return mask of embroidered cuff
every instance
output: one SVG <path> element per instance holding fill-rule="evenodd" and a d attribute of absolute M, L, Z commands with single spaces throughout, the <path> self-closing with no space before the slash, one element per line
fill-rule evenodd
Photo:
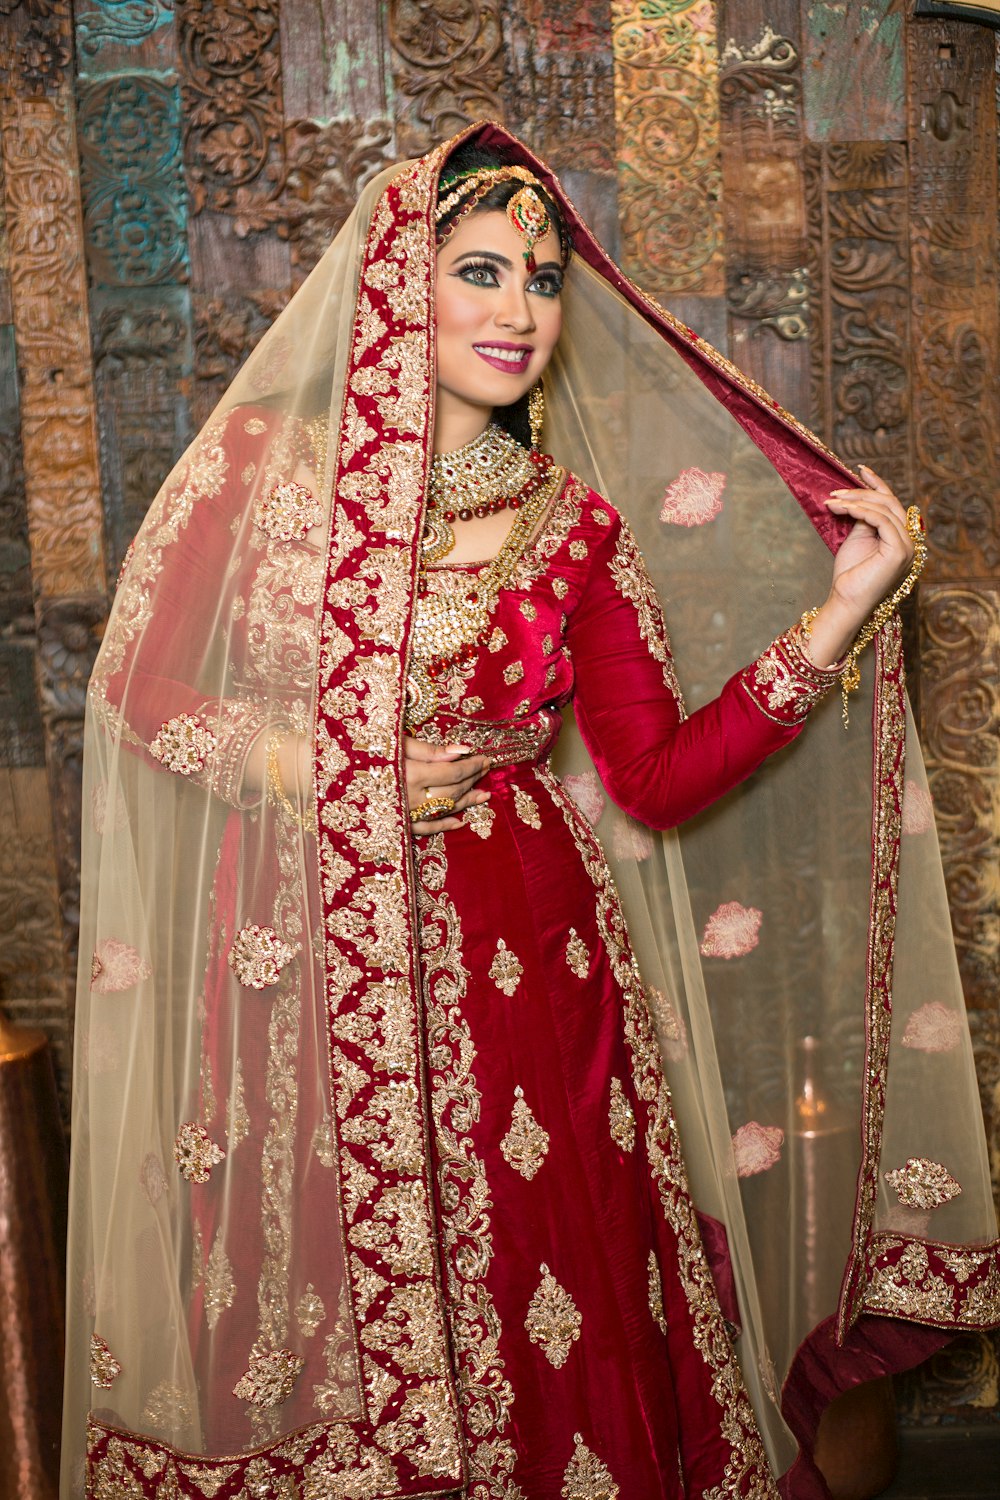
<path fill-rule="evenodd" d="M 842 663 L 825 669 L 814 666 L 802 648 L 800 627 L 796 625 L 782 635 L 754 662 L 748 665 L 739 675 L 740 684 L 761 712 L 774 722 L 788 726 L 800 725 L 812 710 L 840 679 Z"/>
<path fill-rule="evenodd" d="M 208 771 L 209 785 L 216 796 L 238 810 L 245 810 L 261 804 L 264 794 L 263 786 L 252 796 L 248 797 L 242 792 L 247 759 L 257 739 L 270 723 L 265 707 L 259 702 L 227 698 L 218 706 L 217 718 L 213 725 L 217 743 Z"/>

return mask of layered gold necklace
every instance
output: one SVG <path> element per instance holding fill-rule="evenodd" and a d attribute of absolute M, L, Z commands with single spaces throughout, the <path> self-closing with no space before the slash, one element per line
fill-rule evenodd
<path fill-rule="evenodd" d="M 435 458 L 425 527 L 407 689 L 406 725 L 412 732 L 448 700 L 443 681 L 456 672 L 466 680 L 474 670 L 479 647 L 484 644 L 501 590 L 507 585 L 550 502 L 562 485 L 566 474 L 548 455 L 526 450 L 504 431 L 492 425 L 480 437 L 455 452 Z M 442 534 L 444 526 L 451 533 L 450 521 L 495 513 L 504 507 L 515 511 L 515 520 L 497 555 L 480 570 L 466 574 L 456 571 L 446 586 L 429 589 L 426 568 L 450 551 L 455 542 Z"/>

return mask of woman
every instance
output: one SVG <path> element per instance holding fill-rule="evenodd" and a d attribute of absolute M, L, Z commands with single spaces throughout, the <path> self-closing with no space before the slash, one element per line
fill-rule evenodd
<path fill-rule="evenodd" d="M 85 946 L 93 955 L 81 998 L 71 1281 L 76 1308 L 67 1397 L 67 1493 L 197 1495 L 597 1497 L 768 1494 L 793 1453 L 775 1387 L 816 1317 L 775 1313 L 754 1233 L 777 1216 L 737 1188 L 746 1137 L 729 1142 L 742 1081 L 719 1066 L 691 911 L 719 879 L 705 842 L 740 879 L 787 873 L 765 842 L 798 838 L 787 792 L 799 775 L 841 793 L 835 861 L 839 1009 L 862 1029 L 884 1003 L 891 957 L 902 721 L 895 627 L 880 636 L 876 886 L 869 922 L 867 818 L 836 717 L 818 708 L 860 627 L 911 564 L 914 524 L 875 475 L 859 490 L 780 414 L 625 284 L 579 223 L 550 175 L 497 127 L 482 126 L 376 183 L 154 503 L 125 571 L 92 686 Z M 996 1255 L 983 1201 L 984 1151 L 969 1129 L 969 1047 L 940 972 L 902 977 L 912 1015 L 930 984 L 955 1104 L 946 1161 L 905 1160 L 892 1245 L 880 1221 L 882 1125 L 906 1132 L 907 1104 L 885 1111 L 881 1032 L 864 1059 L 841 1027 L 852 1091 L 866 1078 L 862 1192 L 841 1217 L 842 1336 L 865 1308 L 953 1324 L 995 1314 Z M 669 552 L 739 639 L 784 613 L 773 643 L 686 718 L 654 590 L 635 540 L 604 492 L 646 524 L 646 555 Z M 749 956 L 770 913 L 723 899 L 701 937 L 705 970 Z M 699 820 L 685 856 L 665 829 L 716 801 L 792 740 L 815 709 L 811 762 L 787 747 L 726 810 Z M 821 573 L 807 514 L 840 545 L 826 601 L 789 630 Z M 557 780 L 547 758 L 571 698 L 587 762 Z M 543 373 L 551 446 L 576 474 L 517 440 Z M 858 1154 L 848 1130 L 823 1160 L 793 1178 L 833 1191 Z M 93 1384 L 86 1479 L 76 1458 L 85 1424 L 80 1368 L 89 1341 Z M 781 1127 L 756 1120 L 754 1141 L 778 1161 Z M 661 1059 L 685 1110 L 683 1162 Z M 831 1295 L 822 1266 L 809 1264 L 810 1295 Z M 608 824 L 615 881 L 591 825 Z M 728 593 L 732 576 L 745 575 L 746 611 Z M 881 1307 L 907 1283 L 915 1306 Z M 718 665 L 695 660 L 694 691 Z M 745 1387 L 766 1427 L 769 1464 Z M 927 1235 L 932 1210 L 950 1238 Z"/>

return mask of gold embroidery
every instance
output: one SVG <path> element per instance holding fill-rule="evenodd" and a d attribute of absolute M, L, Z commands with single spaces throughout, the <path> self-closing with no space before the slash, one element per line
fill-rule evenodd
<path fill-rule="evenodd" d="M 542 645 L 542 651 L 545 656 L 551 655 L 554 648 L 554 642 L 551 634 L 547 633 L 543 636 Z"/>
<path fill-rule="evenodd" d="M 694 1346 L 712 1377 L 712 1394 L 722 1413 L 720 1430 L 731 1454 L 725 1470 L 730 1493 L 753 1493 L 761 1499 L 776 1500 L 776 1489 L 717 1300 L 687 1184 L 686 1171 L 656 1038 L 648 1012 L 641 977 L 629 943 L 624 917 L 603 851 L 585 818 L 548 767 L 539 765 L 534 774 L 561 811 L 595 889 L 598 929 L 625 1002 L 625 1041 L 632 1059 L 632 1082 L 636 1097 L 645 1103 L 649 1123 L 644 1136 L 651 1173 L 658 1187 L 662 1209 L 676 1239 L 680 1285 L 692 1317 Z"/>
<path fill-rule="evenodd" d="M 619 593 L 632 604 L 636 612 L 640 635 L 645 642 L 650 653 L 662 666 L 664 682 L 670 691 L 683 715 L 683 700 L 675 672 L 661 606 L 641 552 L 630 529 L 622 522 L 610 568 L 612 578 Z"/>
<path fill-rule="evenodd" d="M 588 548 L 586 542 L 581 539 L 576 539 L 569 543 L 569 554 L 574 560 L 581 561 L 587 557 L 588 553 Z"/>
<path fill-rule="evenodd" d="M 227 1099 L 226 1118 L 227 1137 L 230 1151 L 234 1150 L 250 1133 L 250 1121 L 245 1102 L 244 1084 L 241 1059 L 237 1058 L 235 1067 L 231 1096 Z"/>
<path fill-rule="evenodd" d="M 244 485 L 249 485 L 256 475 L 257 469 L 256 463 L 248 462 L 241 472 L 241 480 Z"/>
<path fill-rule="evenodd" d="M 333 1129 L 333 1122 L 328 1118 L 316 1126 L 312 1140 L 312 1149 L 324 1167 L 330 1168 L 334 1166 L 336 1159 Z"/>
<path fill-rule="evenodd" d="M 635 1148 L 636 1123 L 633 1110 L 625 1094 L 621 1081 L 612 1077 L 610 1089 L 609 1124 L 612 1139 L 621 1150 L 630 1153 Z"/>
<path fill-rule="evenodd" d="M 537 609 L 534 603 L 528 599 L 524 599 L 519 606 L 522 616 L 529 622 L 534 622 L 537 618 Z"/>
<path fill-rule="evenodd" d="M 209 1180 L 212 1168 L 224 1159 L 226 1154 L 209 1136 L 207 1131 L 198 1122 L 188 1122 L 180 1127 L 174 1146 L 174 1157 L 182 1175 L 190 1182 L 204 1183 Z"/>
<path fill-rule="evenodd" d="M 495 811 L 489 804 L 481 804 L 467 809 L 464 815 L 464 821 L 478 837 L 485 840 L 490 836 L 495 818 Z"/>
<path fill-rule="evenodd" d="M 510 1127 L 500 1143 L 500 1150 L 507 1163 L 528 1181 L 533 1179 L 548 1153 L 550 1141 L 549 1134 L 539 1124 L 525 1099 L 521 1087 L 517 1085 Z"/>
<path fill-rule="evenodd" d="M 565 1472 L 561 1492 L 562 1500 L 616 1500 L 620 1492 L 608 1469 L 584 1443 L 580 1434 L 576 1433 L 574 1437 L 575 1448 L 573 1456 Z"/>
<path fill-rule="evenodd" d="M 518 817 L 524 824 L 536 830 L 541 828 L 541 820 L 537 803 L 525 789 L 519 786 L 515 786 L 514 791 L 515 810 Z"/>
<path fill-rule="evenodd" d="M 490 653 L 498 653 L 507 643 L 509 639 L 501 627 L 495 626 L 487 644 L 487 648 Z"/>
<path fill-rule="evenodd" d="M 465 1427 L 470 1473 L 474 1488 L 482 1488 L 484 1500 L 519 1500 L 519 1491 L 511 1478 L 517 1455 L 507 1433 L 514 1393 L 505 1375 L 499 1348 L 501 1328 L 485 1279 L 493 1252 L 490 1222 L 491 1201 L 484 1167 L 469 1136 L 470 1123 L 480 1117 L 481 1099 L 474 1074 L 475 1046 L 461 1008 L 470 978 L 462 960 L 460 923 L 453 905 L 441 894 L 446 872 L 443 836 L 428 839 L 419 852 L 418 908 L 425 936 L 422 951 L 426 993 L 429 1056 L 432 1060 L 432 1108 L 440 1163 L 438 1173 L 442 1204 L 441 1223 L 460 1398 L 466 1414 Z"/>
<path fill-rule="evenodd" d="M 886 1182 L 895 1190 L 900 1203 L 910 1208 L 928 1210 L 941 1206 L 960 1194 L 963 1189 L 942 1164 L 925 1158 L 909 1158 L 903 1167 L 883 1173 Z"/>
<path fill-rule="evenodd" d="M 509 686 L 514 685 L 524 679 L 524 670 L 523 663 L 519 660 L 508 665 L 504 670 L 503 675 L 504 683 Z"/>
<path fill-rule="evenodd" d="M 210 1329 L 215 1328 L 222 1313 L 232 1305 L 237 1290 L 230 1261 L 224 1249 L 222 1228 L 219 1228 L 205 1268 L 204 1281 L 204 1304 L 206 1320 Z"/>
<path fill-rule="evenodd" d="M 590 959 L 589 951 L 585 943 L 578 935 L 575 928 L 570 928 L 569 939 L 565 953 L 566 962 L 571 971 L 579 978 L 584 979 L 588 976 Z"/>
<path fill-rule="evenodd" d="M 483 699 L 477 695 L 464 698 L 461 705 L 462 711 L 469 714 L 481 713 L 485 707 L 485 703 Z"/>
<path fill-rule="evenodd" d="M 293 959 L 296 950 L 280 939 L 274 929 L 256 924 L 246 924 L 238 933 L 229 951 L 228 962 L 241 985 L 258 990 L 277 984 L 282 969 Z"/>
<path fill-rule="evenodd" d="M 287 543 L 293 540 L 302 540 L 311 529 L 322 524 L 324 517 L 322 506 L 309 489 L 293 480 L 285 479 L 273 485 L 267 494 L 258 500 L 253 513 L 254 525 L 264 534 L 274 540 Z"/>
<path fill-rule="evenodd" d="M 523 974 L 523 966 L 513 952 L 508 949 L 503 939 L 498 939 L 497 950 L 488 972 L 490 977 L 501 991 L 508 997 L 513 995 Z"/>
<path fill-rule="evenodd" d="M 651 1250 L 648 1259 L 648 1299 L 650 1314 L 665 1336 L 667 1333 L 667 1324 L 663 1298 L 662 1278 L 655 1251 Z"/>
<path fill-rule="evenodd" d="M 266 431 L 266 423 L 262 420 L 258 418 L 248 418 L 244 424 L 244 430 L 247 434 L 254 435 L 259 435 Z"/>
<path fill-rule="evenodd" d="M 312 1283 L 308 1283 L 305 1290 L 297 1301 L 294 1311 L 296 1322 L 303 1337 L 310 1337 L 314 1335 L 321 1321 L 325 1320 L 326 1310 L 321 1297 L 317 1294 Z"/>
<path fill-rule="evenodd" d="M 568 580 L 562 576 L 557 576 L 553 581 L 552 585 L 554 593 L 558 599 L 564 600 L 568 592 L 569 586 Z"/>
<path fill-rule="evenodd" d="M 207 1125 L 217 1112 L 217 1106 L 210 1058 L 204 1055 L 201 1067 L 201 1118 Z"/>
<path fill-rule="evenodd" d="M 582 1318 L 571 1297 L 550 1272 L 548 1266 L 543 1263 L 540 1268 L 542 1279 L 531 1300 L 524 1326 L 532 1342 L 541 1346 L 542 1352 L 555 1369 L 561 1368 L 568 1357 L 573 1343 L 580 1338 Z"/>
<path fill-rule="evenodd" d="M 525 715 L 531 710 L 531 701 L 528 697 L 520 701 L 516 706 L 514 710 L 515 717 L 520 717 Z"/>
<path fill-rule="evenodd" d="M 963 1248 L 925 1240 L 911 1241 L 889 1233 L 874 1234 L 867 1256 L 863 1310 L 966 1329 L 994 1327 L 1000 1318 L 1000 1261 L 995 1244 Z"/>
<path fill-rule="evenodd" d="M 234 1395 L 264 1410 L 277 1406 L 289 1397 L 304 1366 L 304 1360 L 288 1349 L 269 1349 L 261 1343 L 255 1343 L 250 1352 L 247 1369 L 233 1388 Z"/>
<path fill-rule="evenodd" d="M 95 1334 L 90 1339 L 90 1365 L 91 1379 L 94 1385 L 102 1389 L 110 1389 L 122 1370 L 122 1366 L 112 1354 L 105 1340 Z"/>
<path fill-rule="evenodd" d="M 149 754 L 170 771 L 186 777 L 202 771 L 216 749 L 217 742 L 214 734 L 202 725 L 198 717 L 185 713 L 164 722 L 149 745 Z"/>

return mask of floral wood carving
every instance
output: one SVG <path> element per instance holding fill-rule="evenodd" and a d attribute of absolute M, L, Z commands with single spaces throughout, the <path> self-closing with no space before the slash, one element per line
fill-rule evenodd
<path fill-rule="evenodd" d="M 187 249 L 181 153 L 181 102 L 177 88 L 143 72 L 91 80 L 81 80 L 78 92 L 78 129 L 89 268 L 93 283 L 105 286 L 141 286 L 187 280 Z"/>
<path fill-rule="evenodd" d="M 273 227 L 284 234 L 284 213 L 281 196 L 285 175 L 277 0 L 179 0 L 176 15 L 184 113 L 184 150 L 193 214 L 206 209 L 232 216 L 238 238 Z"/>
<path fill-rule="evenodd" d="M 505 92 L 508 102 L 507 118 L 512 127 L 531 141 L 534 149 L 558 170 L 614 172 L 615 109 L 610 10 L 607 0 L 521 0 L 520 5 L 502 7 L 506 65 Z"/>
<path fill-rule="evenodd" d="M 286 126 L 287 191 L 286 208 L 291 241 L 292 264 L 301 280 L 315 265 L 351 211 L 361 188 L 381 169 L 396 159 L 392 120 L 379 118 L 362 122 L 342 118 L 323 124 L 310 120 L 295 120 Z"/>
<path fill-rule="evenodd" d="M 285 304 L 288 295 L 285 290 L 262 289 L 245 293 L 232 292 L 213 297 L 194 295 L 195 387 L 193 418 L 197 426 L 203 423 L 246 358 Z"/>
<path fill-rule="evenodd" d="M 996 396 L 1000 374 L 1000 328 L 995 279 L 998 260 L 997 177 L 992 35 L 983 28 L 931 21 L 910 27 L 908 34 L 909 65 L 913 81 L 909 98 L 909 132 L 912 300 L 914 336 L 914 431 L 917 492 L 929 497 L 930 577 L 959 577 L 995 573 L 1000 562 L 1000 542 L 996 514 L 996 457 L 1000 440 Z"/>
<path fill-rule="evenodd" d="M 417 154 L 459 130 L 464 124 L 481 117 L 502 118 L 502 90 L 504 67 L 501 46 L 501 6 L 497 0 L 389 0 L 388 17 L 399 148 L 405 153 Z"/>
<path fill-rule="evenodd" d="M 723 228 L 720 208 L 719 123 L 715 86 L 716 42 L 713 11 L 703 3 L 648 3 L 644 0 L 624 0 L 614 7 L 613 37 L 619 170 L 619 191 L 624 267 L 645 289 L 655 293 L 690 292 L 713 294 L 723 291 Z"/>
<path fill-rule="evenodd" d="M 22 431 L 34 583 L 41 594 L 88 593 L 102 588 L 100 496 L 79 201 L 76 189 L 75 146 L 68 102 L 47 99 L 15 102 L 4 99 L 0 103 L 4 144 L 7 223 L 11 261 L 11 283 L 19 366 L 22 380 Z"/>

